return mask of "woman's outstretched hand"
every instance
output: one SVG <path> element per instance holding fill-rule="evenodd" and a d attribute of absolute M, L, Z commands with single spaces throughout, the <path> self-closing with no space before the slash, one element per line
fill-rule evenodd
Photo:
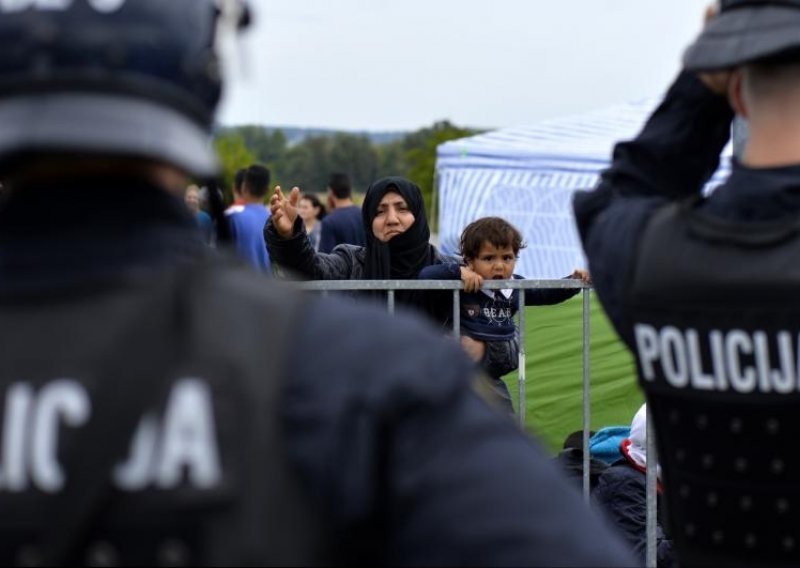
<path fill-rule="evenodd" d="M 273 195 L 270 200 L 271 221 L 276 230 L 282 237 L 287 238 L 292 236 L 295 222 L 298 215 L 297 210 L 297 206 L 301 190 L 297 187 L 293 187 L 287 199 L 279 186 L 276 186 Z"/>

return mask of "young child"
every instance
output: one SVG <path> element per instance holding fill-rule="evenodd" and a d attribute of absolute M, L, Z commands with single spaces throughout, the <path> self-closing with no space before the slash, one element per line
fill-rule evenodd
<path fill-rule="evenodd" d="M 458 279 L 464 281 L 464 290 L 460 296 L 460 315 L 462 344 L 469 355 L 478 362 L 482 362 L 484 353 L 482 342 L 506 340 L 515 337 L 516 327 L 513 318 L 519 308 L 519 290 L 482 290 L 483 281 L 487 279 L 524 279 L 519 275 L 513 274 L 520 249 L 524 248 L 522 236 L 516 228 L 502 218 L 496 217 L 486 217 L 477 220 L 466 227 L 461 236 L 460 247 L 465 266 L 453 263 L 433 265 L 424 268 L 418 275 L 419 279 L 453 280 Z M 578 293 L 580 289 L 538 289 L 525 291 L 525 306 L 550 305 L 565 301 Z M 513 413 L 510 395 L 507 387 L 499 376 L 489 376 L 492 386 L 509 412 Z M 588 283 L 590 279 L 588 271 L 577 269 L 568 278 L 578 278 Z"/>

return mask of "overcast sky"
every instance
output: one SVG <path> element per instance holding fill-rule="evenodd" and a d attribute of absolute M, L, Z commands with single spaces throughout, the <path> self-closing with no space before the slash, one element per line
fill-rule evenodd
<path fill-rule="evenodd" d="M 677 72 L 683 50 L 699 31 L 705 0 L 250 0 L 257 22 L 241 43 L 242 58 L 237 57 L 219 118 L 224 125 L 253 124 L 324 127 L 351 130 L 413 130 L 446 118 L 459 125 L 486 128 L 528 124 L 543 119 L 661 94 Z"/>

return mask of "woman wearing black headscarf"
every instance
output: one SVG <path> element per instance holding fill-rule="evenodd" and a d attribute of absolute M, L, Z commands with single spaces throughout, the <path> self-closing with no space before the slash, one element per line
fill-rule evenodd
<path fill-rule="evenodd" d="M 410 181 L 400 177 L 388 177 L 377 181 L 368 188 L 362 208 L 362 217 L 367 238 L 364 260 L 364 277 L 368 279 L 414 279 L 425 266 L 443 262 L 436 248 L 429 243 L 430 234 L 420 188 Z M 448 258 L 447 261 L 455 262 L 455 259 Z"/>
<path fill-rule="evenodd" d="M 429 242 L 430 235 L 421 190 L 416 184 L 402 177 L 386 177 L 375 182 L 369 187 L 362 206 L 362 218 L 367 239 L 366 247 L 345 244 L 339 245 L 329 254 L 315 252 L 306 235 L 303 222 L 298 217 L 296 208 L 300 194 L 299 188 L 293 188 L 287 198 L 277 186 L 270 201 L 271 217 L 265 225 L 264 235 L 271 262 L 311 280 L 415 279 L 423 267 L 446 262 L 459 262 L 456 258 L 443 255 Z M 486 359 L 486 364 L 503 375 L 517 367 L 518 341 L 484 343 L 478 346 Z M 423 312 L 438 322 L 446 320 L 437 310 L 443 303 L 435 301 L 434 294 L 418 291 L 397 291 L 396 296 L 397 303 Z"/>

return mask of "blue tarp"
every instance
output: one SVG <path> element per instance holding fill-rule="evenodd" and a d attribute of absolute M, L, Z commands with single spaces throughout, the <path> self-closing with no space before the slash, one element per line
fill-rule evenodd
<path fill-rule="evenodd" d="M 506 218 L 521 230 L 528 245 L 521 254 L 516 272 L 530 278 L 556 278 L 567 275 L 576 267 L 585 265 L 571 210 L 571 198 L 575 191 L 590 189 L 597 183 L 599 173 L 608 166 L 614 143 L 635 137 L 659 100 L 649 99 L 640 102 L 623 104 L 580 115 L 544 121 L 531 126 L 509 128 L 444 143 L 438 147 L 436 168 L 438 193 L 439 243 L 445 254 L 457 252 L 460 233 L 469 222 L 484 216 L 494 215 Z M 711 180 L 710 187 L 719 183 L 727 176 L 730 162 L 730 146 L 724 151 L 720 169 Z"/>

